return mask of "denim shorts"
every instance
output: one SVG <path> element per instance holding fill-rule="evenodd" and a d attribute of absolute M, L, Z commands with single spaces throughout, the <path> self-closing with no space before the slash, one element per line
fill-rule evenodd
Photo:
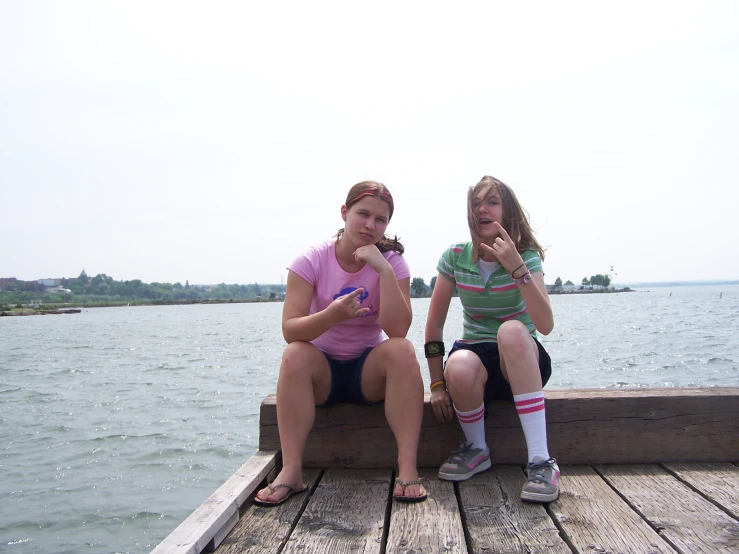
<path fill-rule="evenodd" d="M 513 401 L 513 394 L 509 384 L 505 379 L 501 370 L 500 358 L 497 342 L 467 343 L 456 340 L 449 354 L 450 357 L 456 350 L 470 350 L 478 356 L 487 370 L 488 376 L 484 393 L 484 405 L 494 400 L 505 401 Z M 547 383 L 551 375 L 551 361 L 550 357 L 542 345 L 534 337 L 539 353 L 539 368 L 541 375 L 542 387 Z"/>
<path fill-rule="evenodd" d="M 364 396 L 361 389 L 361 382 L 363 366 L 373 347 L 369 347 L 358 358 L 347 360 L 337 360 L 330 357 L 324 353 L 329 363 L 331 374 L 331 389 L 327 400 L 318 407 L 325 407 L 344 402 L 362 405 L 371 405 L 383 403 L 381 402 L 370 402 Z"/>

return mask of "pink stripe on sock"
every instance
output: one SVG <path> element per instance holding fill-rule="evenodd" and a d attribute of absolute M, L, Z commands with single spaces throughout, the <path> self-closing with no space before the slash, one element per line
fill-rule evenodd
<path fill-rule="evenodd" d="M 517 408 L 517 411 L 519 415 L 524 414 L 526 414 L 539 411 L 543 411 L 545 408 L 543 401 L 542 403 L 538 405 L 525 408 Z"/>
<path fill-rule="evenodd" d="M 525 406 L 531 404 L 542 402 L 544 401 L 544 397 L 540 395 L 540 397 L 523 400 L 517 400 L 515 403 L 517 407 L 521 406 Z"/>
<path fill-rule="evenodd" d="M 457 410 L 457 417 L 461 423 L 473 423 L 483 419 L 484 415 L 484 409 L 483 409 L 475 413 L 467 415 L 462 415 Z"/>

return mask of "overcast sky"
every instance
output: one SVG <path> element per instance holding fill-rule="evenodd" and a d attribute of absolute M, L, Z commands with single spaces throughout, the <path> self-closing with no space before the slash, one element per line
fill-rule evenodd
<path fill-rule="evenodd" d="M 467 188 L 488 173 L 510 184 L 529 213 L 539 240 L 547 249 L 544 265 L 547 283 L 609 272 L 613 265 L 615 282 L 739 279 L 739 5 L 735 2 L 596 2 L 534 3 L 332 2 L 49 2 L 0 0 L 0 276 L 27 280 L 104 273 L 118 280 L 205 283 L 278 283 L 286 278 L 285 266 L 306 246 L 331 237 L 341 227 L 340 208 L 351 185 L 370 178 L 386 183 L 395 198 L 396 212 L 388 230 L 404 242 L 411 273 L 429 282 L 444 247 L 469 238 L 465 207 Z"/>

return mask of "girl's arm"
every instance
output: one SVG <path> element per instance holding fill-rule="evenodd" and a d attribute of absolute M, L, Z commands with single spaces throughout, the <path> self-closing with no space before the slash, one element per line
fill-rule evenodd
<path fill-rule="evenodd" d="M 309 341 L 313 340 L 338 323 L 363 314 L 370 310 L 364 308 L 360 308 L 355 298 L 364 291 L 360 288 L 347 295 L 338 298 L 322 311 L 309 315 L 311 303 L 315 292 L 313 285 L 292 271 L 288 271 L 288 276 L 282 318 L 282 327 L 283 335 L 287 343 L 298 341 Z"/>
<path fill-rule="evenodd" d="M 549 334 L 554 326 L 553 313 L 544 281 L 544 277 L 542 272 L 531 273 L 531 282 L 524 284 L 517 284 L 532 322 L 538 331 L 545 335 Z M 504 267 L 511 274 L 515 273 L 517 278 L 526 273 L 521 266 L 525 265 L 521 255 L 517 250 L 509 235 L 499 223 L 494 223 L 500 235 L 491 246 L 483 243 L 481 247 L 495 257 Z"/>
<path fill-rule="evenodd" d="M 443 341 L 443 331 L 450 304 L 456 285 L 439 272 L 432 295 L 429 307 L 425 329 L 425 342 L 438 341 Z M 444 385 L 440 385 L 431 390 L 431 405 L 437 419 L 442 422 L 453 420 L 453 412 L 447 408 L 452 404 Z M 430 380 L 431 384 L 443 379 L 443 356 L 427 358 Z"/>
<path fill-rule="evenodd" d="M 529 315 L 533 323 L 537 330 L 544 335 L 548 335 L 552 331 L 554 326 L 553 313 L 546 288 L 543 272 L 537 272 L 531 274 L 531 281 L 526 284 L 520 284 L 518 285 Z"/>
<path fill-rule="evenodd" d="M 391 266 L 387 275 L 380 274 L 380 299 L 379 322 L 386 335 L 390 338 L 396 337 L 405 338 L 412 322 L 412 312 L 410 302 L 410 277 L 397 280 Z"/>
<path fill-rule="evenodd" d="M 355 258 L 369 264 L 378 273 L 380 284 L 380 295 L 379 322 L 384 333 L 390 338 L 396 337 L 405 338 L 412 322 L 412 313 L 410 301 L 410 278 L 397 279 L 392 266 L 382 254 L 375 245 L 367 245 L 357 249 L 354 254 Z"/>
<path fill-rule="evenodd" d="M 455 288 L 455 284 L 446 277 L 439 274 L 434 288 L 429 306 L 425 329 L 425 342 L 439 341 L 443 341 L 443 332 L 450 304 Z M 431 383 L 443 379 L 443 356 L 427 358 Z"/>

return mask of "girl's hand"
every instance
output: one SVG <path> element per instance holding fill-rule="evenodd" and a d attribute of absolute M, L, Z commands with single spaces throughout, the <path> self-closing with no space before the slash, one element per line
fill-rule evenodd
<path fill-rule="evenodd" d="M 362 308 L 360 301 L 356 298 L 365 291 L 363 288 L 358 288 L 348 294 L 338 297 L 331 303 L 327 309 L 332 315 L 337 323 L 358 317 L 370 312 L 370 308 Z"/>
<path fill-rule="evenodd" d="M 368 264 L 379 274 L 388 269 L 392 271 L 392 267 L 379 250 L 375 244 L 363 246 L 357 249 L 354 253 L 355 260 L 359 262 L 364 262 Z"/>
<path fill-rule="evenodd" d="M 524 263 L 522 258 L 517 249 L 513 241 L 499 222 L 494 222 L 494 225 L 497 229 L 500 236 L 497 237 L 491 246 L 483 243 L 481 245 L 484 250 L 494 255 L 497 261 L 510 273 L 514 271 Z"/>
<path fill-rule="evenodd" d="M 434 413 L 438 421 L 443 423 L 452 421 L 455 417 L 455 413 L 449 393 L 441 386 L 432 391 L 430 402 Z"/>

